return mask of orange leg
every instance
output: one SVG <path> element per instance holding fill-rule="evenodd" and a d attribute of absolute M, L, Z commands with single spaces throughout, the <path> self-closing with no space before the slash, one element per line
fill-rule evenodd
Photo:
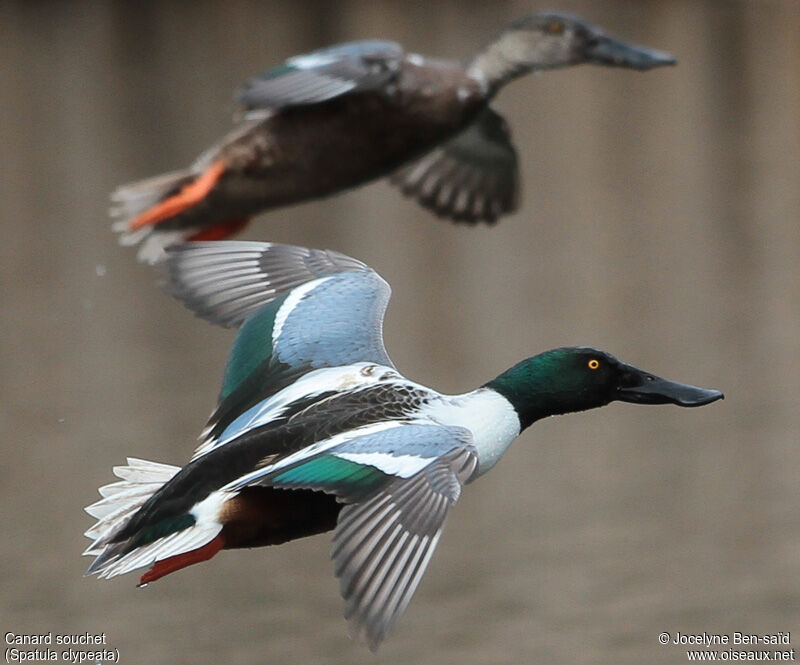
<path fill-rule="evenodd" d="M 181 191 L 145 211 L 131 221 L 128 230 L 133 231 L 144 226 L 156 224 L 181 212 L 201 201 L 215 185 L 226 170 L 226 166 L 224 160 L 219 160 L 211 165 L 208 169 L 195 180 L 183 187 Z"/>
<path fill-rule="evenodd" d="M 224 540 L 220 534 L 211 541 L 200 548 L 158 561 L 140 578 L 139 586 L 143 586 L 168 574 L 193 564 L 207 560 L 213 557 L 224 545 Z"/>

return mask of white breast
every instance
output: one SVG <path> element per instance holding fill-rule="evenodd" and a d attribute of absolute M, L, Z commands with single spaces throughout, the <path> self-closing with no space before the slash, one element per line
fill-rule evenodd
<path fill-rule="evenodd" d="M 441 396 L 441 399 L 427 405 L 420 414 L 441 424 L 459 426 L 469 429 L 473 435 L 474 444 L 477 450 L 479 463 L 478 475 L 482 475 L 494 466 L 520 432 L 521 427 L 518 415 L 509 401 L 497 392 L 488 388 L 481 388 L 472 392 L 455 396 Z"/>

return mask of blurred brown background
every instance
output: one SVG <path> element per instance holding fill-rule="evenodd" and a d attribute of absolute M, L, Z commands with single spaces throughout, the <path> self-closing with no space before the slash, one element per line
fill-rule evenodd
<path fill-rule="evenodd" d="M 791 632 L 800 641 L 799 387 L 800 383 L 800 3 L 795 0 L 722 0 L 490 2 L 443 0 L 408 2 L 286 0 L 267 2 L 0 2 L 0 83 L 2 346 L 0 353 L 2 522 L 0 610 L 2 632 L 104 632 L 125 663 L 480 663 L 682 663 L 686 649 L 657 644 L 658 633 Z M 586 66 L 522 79 L 503 92 L 497 104 L 511 124 L 521 160 L 525 194 L 520 211 L 494 228 L 471 229 L 442 224 L 382 182 L 326 200 L 263 215 L 244 237 L 332 248 L 365 260 L 391 283 L 395 292 L 386 323 L 387 345 L 398 367 L 414 379 L 454 393 L 473 388 L 522 358 L 553 346 L 591 343 L 663 376 L 725 390 L 726 401 L 699 410 L 624 405 L 539 423 L 521 438 L 495 471 L 465 491 L 416 596 L 377 659 L 347 638 L 326 535 L 270 549 L 230 552 L 138 591 L 134 574 L 108 581 L 84 578 L 87 517 L 82 511 L 127 455 L 180 464 L 187 460 L 214 401 L 232 334 L 199 321 L 155 288 L 153 274 L 108 231 L 107 195 L 117 184 L 183 166 L 230 127 L 233 91 L 244 79 L 289 56 L 343 40 L 383 36 L 427 54 L 462 58 L 483 45 L 508 21 L 529 11 L 555 7 L 579 13 L 619 36 L 676 53 L 680 66 L 643 73 Z"/>

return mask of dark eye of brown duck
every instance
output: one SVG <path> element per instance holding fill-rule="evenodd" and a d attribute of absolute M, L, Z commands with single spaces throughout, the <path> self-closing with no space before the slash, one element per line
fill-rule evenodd
<path fill-rule="evenodd" d="M 551 22 L 546 25 L 546 30 L 549 34 L 556 35 L 561 35 L 565 32 L 565 27 L 563 23 L 557 22 Z"/>

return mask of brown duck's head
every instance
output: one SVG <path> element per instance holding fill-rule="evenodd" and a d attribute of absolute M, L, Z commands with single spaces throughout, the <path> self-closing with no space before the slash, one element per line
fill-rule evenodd
<path fill-rule="evenodd" d="M 472 68 L 496 86 L 529 71 L 550 69 L 588 63 L 600 65 L 645 70 L 676 63 L 675 57 L 665 52 L 628 43 L 609 35 L 599 28 L 577 16 L 563 13 L 545 12 L 525 16 L 515 21 L 503 30 L 495 42 L 473 62 Z"/>

